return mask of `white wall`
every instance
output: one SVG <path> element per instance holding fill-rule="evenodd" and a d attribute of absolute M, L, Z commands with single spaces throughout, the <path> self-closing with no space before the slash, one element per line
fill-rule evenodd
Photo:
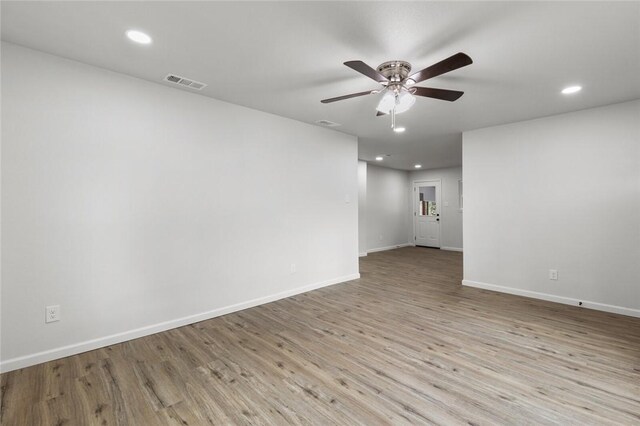
<path fill-rule="evenodd" d="M 442 205 L 440 209 L 441 219 L 441 248 L 446 249 L 463 250 L 463 234 L 462 230 L 463 220 L 463 214 L 459 204 L 459 186 L 458 182 L 462 179 L 462 167 L 450 167 L 452 168 L 433 169 L 410 172 L 409 178 L 410 182 L 410 186 L 409 191 L 412 192 L 413 182 L 425 180 L 441 180 L 441 199 Z M 410 239 L 413 239 L 413 205 L 409 206 L 409 233 Z"/>
<path fill-rule="evenodd" d="M 359 256 L 366 256 L 368 248 L 367 247 L 367 230 L 366 213 L 367 205 L 366 207 L 367 193 L 367 162 L 360 160 L 358 162 L 358 223 L 359 245 Z"/>
<path fill-rule="evenodd" d="M 408 190 L 408 172 L 368 164 L 366 186 L 367 191 L 366 198 L 366 225 L 367 251 L 374 251 L 387 248 L 394 248 L 399 245 L 407 245 L 408 241 L 408 220 L 406 212 L 409 205 Z"/>
<path fill-rule="evenodd" d="M 12 45 L 2 43 L 2 368 L 7 370 L 150 333 L 358 276 L 357 142 L 354 137 L 155 84 Z M 44 325 L 44 306 L 61 304 L 62 321 Z"/>
<path fill-rule="evenodd" d="M 640 100 L 614 105 L 463 133 L 464 204 L 464 283 L 519 294 L 574 304 L 583 300 L 583 306 L 640 316 Z M 548 269 L 558 269 L 558 281 L 548 280 Z"/>

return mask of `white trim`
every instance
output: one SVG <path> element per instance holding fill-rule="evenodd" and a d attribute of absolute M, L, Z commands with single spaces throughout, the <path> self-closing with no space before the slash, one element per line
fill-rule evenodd
<path fill-rule="evenodd" d="M 463 252 L 463 248 L 451 247 L 441 247 L 441 250 L 454 251 L 459 252 Z"/>
<path fill-rule="evenodd" d="M 585 308 L 640 318 L 640 309 L 635 309 L 612 305 L 560 296 L 544 293 L 508 287 L 485 283 L 468 280 L 463 280 L 462 284 L 466 286 L 484 289 L 499 292 L 543 300 Z M 582 301 L 582 305 L 577 304 Z"/>
<path fill-rule="evenodd" d="M 406 247 L 410 245 L 409 243 L 405 243 L 403 244 L 395 245 L 382 247 L 371 249 L 368 250 L 367 253 L 371 253 L 384 251 L 391 250 L 399 248 Z"/>
<path fill-rule="evenodd" d="M 364 253 L 359 253 L 359 257 L 365 257 L 367 256 L 367 252 L 362 252 Z"/>
<path fill-rule="evenodd" d="M 69 356 L 130 340 L 191 324 L 271 302 L 320 288 L 360 278 L 360 274 L 356 273 L 324 281 L 263 297 L 197 314 L 139 328 L 115 334 L 57 348 L 37 353 L 10 359 L 0 362 L 0 372 L 6 372 Z"/>

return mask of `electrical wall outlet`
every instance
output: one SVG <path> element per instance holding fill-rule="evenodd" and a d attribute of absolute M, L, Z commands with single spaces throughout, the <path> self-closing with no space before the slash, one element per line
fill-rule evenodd
<path fill-rule="evenodd" d="M 550 269 L 549 272 L 549 279 L 552 280 L 558 280 L 558 271 L 554 269 Z"/>
<path fill-rule="evenodd" d="M 50 306 L 47 306 L 45 312 L 45 321 L 46 323 L 55 322 L 60 320 L 60 305 L 54 305 Z"/>
<path fill-rule="evenodd" d="M 292 263 L 290 269 L 291 274 L 295 273 L 296 271 L 296 264 L 294 263 Z"/>

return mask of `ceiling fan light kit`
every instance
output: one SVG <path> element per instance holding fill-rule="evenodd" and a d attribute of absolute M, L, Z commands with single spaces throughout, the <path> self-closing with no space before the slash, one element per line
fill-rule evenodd
<path fill-rule="evenodd" d="M 375 69 L 361 61 L 348 61 L 343 64 L 383 85 L 382 89 L 366 91 L 322 100 L 321 103 L 329 103 L 361 96 L 382 92 L 382 96 L 377 106 L 377 116 L 391 114 L 392 122 L 391 128 L 395 128 L 395 115 L 409 110 L 415 102 L 415 96 L 428 97 L 452 102 L 460 98 L 464 92 L 442 89 L 412 86 L 415 84 L 468 65 L 473 62 L 469 56 L 461 52 L 411 75 L 411 63 L 399 60 L 384 62 Z"/>
<path fill-rule="evenodd" d="M 408 111 L 412 107 L 415 102 L 415 97 L 405 88 L 398 89 L 394 88 L 387 88 L 384 93 L 377 107 L 377 111 L 378 111 L 384 114 L 390 114 L 395 108 L 395 113 L 398 114 Z"/>

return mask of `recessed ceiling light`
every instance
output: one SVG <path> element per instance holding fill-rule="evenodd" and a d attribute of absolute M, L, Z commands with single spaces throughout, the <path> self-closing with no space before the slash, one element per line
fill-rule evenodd
<path fill-rule="evenodd" d="M 152 40 L 150 36 L 140 31 L 134 30 L 129 30 L 126 32 L 126 36 L 131 40 L 137 43 L 144 44 L 149 44 L 153 41 Z"/>
<path fill-rule="evenodd" d="M 563 95 L 564 94 L 571 94 L 576 93 L 582 90 L 582 88 L 583 87 L 575 85 L 577 86 L 570 86 L 565 88 L 561 91 Z"/>
<path fill-rule="evenodd" d="M 414 168 L 418 169 L 422 167 L 422 165 L 420 164 L 416 164 L 415 163 Z"/>
<path fill-rule="evenodd" d="M 374 160 L 379 161 L 383 161 L 383 157 L 382 156 L 378 156 L 374 158 L 376 159 Z"/>
<path fill-rule="evenodd" d="M 395 127 L 393 130 L 397 133 L 401 133 L 405 131 L 406 129 L 403 127 Z"/>

